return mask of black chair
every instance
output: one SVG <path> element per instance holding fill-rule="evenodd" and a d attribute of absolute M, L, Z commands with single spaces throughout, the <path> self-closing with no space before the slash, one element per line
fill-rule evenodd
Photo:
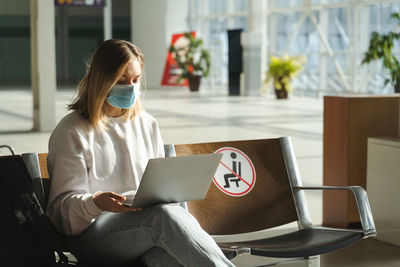
<path fill-rule="evenodd" d="M 186 155 L 202 153 L 225 153 L 220 167 L 205 199 L 186 203 L 188 208 L 207 232 L 221 240 L 225 236 L 229 237 L 228 241 L 217 243 L 232 257 L 241 253 L 276 258 L 315 260 L 319 263 L 319 255 L 346 247 L 360 240 L 377 235 L 367 196 L 365 190 L 358 186 L 336 187 L 331 186 L 303 187 L 301 180 L 290 138 L 285 137 L 274 139 L 255 140 L 175 145 L 176 155 Z M 304 192 L 306 190 L 348 190 L 353 193 L 358 207 L 362 229 L 340 229 L 314 226 L 311 221 Z M 259 237 L 244 241 L 237 242 L 233 240 L 245 233 L 259 233 L 256 231 L 273 232 L 278 227 L 292 222 L 297 222 L 297 229 L 291 232 L 264 238 Z M 241 179 L 242 190 L 245 194 L 229 195 L 223 183 L 223 172 L 234 173 Z M 242 177 L 232 170 L 236 166 L 236 170 L 240 161 Z M 245 173 L 244 168 L 251 169 Z M 232 187 L 237 186 L 232 182 Z"/>

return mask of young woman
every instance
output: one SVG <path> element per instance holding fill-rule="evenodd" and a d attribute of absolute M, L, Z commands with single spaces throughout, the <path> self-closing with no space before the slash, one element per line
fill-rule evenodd
<path fill-rule="evenodd" d="M 121 202 L 125 200 L 122 192 L 136 191 L 149 158 L 164 157 L 163 143 L 156 120 L 143 109 L 140 100 L 140 84 L 143 79 L 144 57 L 137 47 L 126 41 L 113 39 L 102 42 L 93 55 L 88 71 L 78 86 L 79 94 L 69 108 L 73 111 L 63 118 L 51 135 L 49 142 L 48 167 L 52 179 L 47 214 L 58 229 L 67 235 L 71 252 L 82 262 L 88 262 L 100 265 L 127 265 L 139 258 L 148 266 L 234 266 L 226 258 L 214 241 L 200 226 L 194 217 L 179 205 L 159 205 L 149 208 L 135 209 L 124 206 Z"/>

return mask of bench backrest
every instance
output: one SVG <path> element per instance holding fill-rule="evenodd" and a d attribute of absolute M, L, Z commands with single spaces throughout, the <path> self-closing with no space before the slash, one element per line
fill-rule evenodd
<path fill-rule="evenodd" d="M 292 191 L 292 185 L 289 178 L 281 139 L 271 139 L 236 141 L 189 144 L 174 144 L 175 152 L 171 145 L 165 145 L 166 156 L 185 155 L 220 152 L 225 154 L 220 165 L 213 183 L 212 183 L 205 199 L 201 201 L 187 202 L 188 210 L 194 215 L 205 230 L 209 233 L 215 235 L 236 234 L 268 229 L 298 220 L 298 216 Z M 43 185 L 45 202 L 47 202 L 50 186 L 50 180 L 47 168 L 47 153 L 38 154 Z M 242 188 L 236 191 L 236 195 L 229 194 L 230 189 L 238 186 Z M 231 188 L 225 188 L 225 174 Z M 232 153 L 236 153 L 236 159 L 231 158 Z M 233 165 L 236 160 L 235 175 Z M 243 177 L 238 178 L 239 172 Z"/>
<path fill-rule="evenodd" d="M 50 187 L 50 178 L 47 167 L 47 153 L 39 153 L 38 156 L 42 181 L 44 194 L 44 198 L 46 207 L 45 208 L 47 207 L 47 203 L 49 195 Z"/>
<path fill-rule="evenodd" d="M 258 140 L 221 142 L 190 144 L 175 144 L 176 156 L 205 153 L 224 153 L 222 160 L 212 184 L 204 200 L 187 203 L 189 210 L 197 219 L 201 225 L 209 234 L 220 235 L 244 233 L 268 229 L 298 220 L 291 186 L 279 138 Z"/>

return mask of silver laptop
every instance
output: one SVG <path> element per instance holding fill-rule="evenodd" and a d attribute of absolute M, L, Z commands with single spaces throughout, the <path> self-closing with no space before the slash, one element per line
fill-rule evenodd
<path fill-rule="evenodd" d="M 165 203 L 173 203 L 187 201 L 200 200 L 205 198 L 221 159 L 223 155 L 221 154 L 209 153 L 211 154 L 199 154 L 195 155 L 150 159 L 148 163 L 135 197 L 127 192 L 123 194 L 128 198 L 123 205 L 139 208 Z"/>

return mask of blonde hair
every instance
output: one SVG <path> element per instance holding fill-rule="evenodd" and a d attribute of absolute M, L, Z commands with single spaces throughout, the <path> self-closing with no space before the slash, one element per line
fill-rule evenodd
<path fill-rule="evenodd" d="M 142 71 L 141 79 L 144 79 L 144 56 L 138 47 L 127 41 L 114 39 L 110 39 L 102 42 L 96 50 L 92 57 L 89 67 L 85 75 L 78 85 L 78 94 L 72 104 L 68 105 L 68 109 L 73 110 L 77 110 L 82 117 L 88 120 L 91 125 L 96 129 L 100 129 L 107 120 L 106 111 L 106 99 L 112 88 L 123 74 L 126 67 L 132 60 L 136 59 L 140 64 Z M 122 117 L 126 120 L 132 119 L 144 109 L 139 99 L 132 108 L 123 110 Z"/>

